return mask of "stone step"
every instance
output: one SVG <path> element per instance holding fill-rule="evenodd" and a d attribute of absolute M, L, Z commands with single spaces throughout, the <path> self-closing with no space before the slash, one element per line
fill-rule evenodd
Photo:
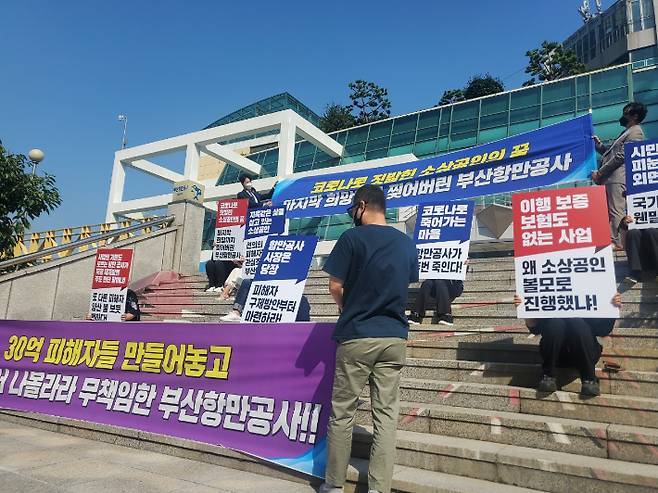
<path fill-rule="evenodd" d="M 400 388 L 400 398 L 404 401 L 427 403 L 537 415 L 554 416 L 570 419 L 653 428 L 658 428 L 658 399 L 633 396 L 605 394 L 591 398 L 584 398 L 573 392 L 559 391 L 549 395 L 539 394 L 536 390 L 517 386 L 425 379 L 402 378 Z M 364 400 L 368 395 L 368 387 L 364 391 Z"/>
<path fill-rule="evenodd" d="M 538 346 L 539 338 L 535 338 L 524 344 L 516 344 L 505 341 L 491 342 L 472 342 L 450 338 L 430 339 L 413 339 L 408 342 L 408 356 L 415 358 L 446 360 L 460 360 L 490 362 L 535 363 L 541 362 Z M 654 372 L 658 371 L 658 349 L 642 347 L 630 347 L 618 348 L 604 345 L 601 360 L 618 365 L 623 369 L 628 370 Z"/>
<path fill-rule="evenodd" d="M 536 388 L 541 376 L 541 364 L 524 364 L 505 362 L 490 362 L 426 359 L 408 358 L 402 373 L 403 377 L 417 379 L 459 382 L 467 382 L 524 387 L 532 389 Z M 625 371 L 615 372 L 605 371 L 601 360 L 596 370 L 600 383 L 601 391 L 606 394 L 653 398 L 658 399 L 658 373 L 654 372 Z M 577 371 L 570 369 L 564 368 L 558 370 L 557 379 L 558 388 L 564 391 L 576 393 L 580 391 L 581 382 Z"/>
<path fill-rule="evenodd" d="M 549 416 L 534 415 L 421 403 L 401 402 L 398 426 L 400 430 L 485 441 L 604 458 L 651 464 L 658 464 L 658 456 L 655 452 L 658 444 L 658 430 L 636 426 L 632 427 Z M 371 406 L 368 400 L 359 404 L 356 417 L 357 425 L 372 426 Z"/>
<path fill-rule="evenodd" d="M 397 450 L 397 464 L 506 484 L 561 493 L 617 493 L 621 491 L 628 493 L 655 493 L 658 482 L 658 466 L 530 448 L 462 438 L 451 437 L 406 431 L 398 431 L 396 446 Z M 358 457 L 367 457 L 371 438 L 370 428 L 355 429 L 352 454 Z"/>

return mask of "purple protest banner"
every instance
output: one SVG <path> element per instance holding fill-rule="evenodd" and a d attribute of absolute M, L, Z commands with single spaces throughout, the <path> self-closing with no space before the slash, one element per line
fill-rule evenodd
<path fill-rule="evenodd" d="M 315 476 L 324 476 L 326 456 L 326 434 L 335 361 L 335 344 L 330 337 L 334 324 L 299 323 L 271 325 L 144 323 L 127 323 L 0 320 L 0 407 L 34 412 L 135 429 L 199 441 L 240 451 Z"/>

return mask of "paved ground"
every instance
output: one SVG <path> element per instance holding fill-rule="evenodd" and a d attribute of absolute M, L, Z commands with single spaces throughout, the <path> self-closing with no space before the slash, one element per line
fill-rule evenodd
<path fill-rule="evenodd" d="M 311 493 L 316 491 L 309 486 L 181 458 L 51 432 L 7 422 L 0 420 L 0 492 L 5 493 L 97 493 L 138 493 L 212 493 Z"/>

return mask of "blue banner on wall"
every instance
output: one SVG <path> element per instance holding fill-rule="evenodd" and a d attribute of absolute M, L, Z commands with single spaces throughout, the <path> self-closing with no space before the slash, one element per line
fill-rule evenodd
<path fill-rule="evenodd" d="M 341 172 L 283 180 L 276 187 L 273 197 L 273 204 L 286 207 L 288 218 L 311 217 L 344 213 L 357 189 L 366 184 L 380 185 L 385 189 L 389 207 L 393 208 L 433 202 L 461 199 L 529 189 L 587 179 L 596 167 L 596 157 L 592 137 L 593 131 L 591 114 L 583 116 L 494 142 L 422 160 L 378 168 Z"/>

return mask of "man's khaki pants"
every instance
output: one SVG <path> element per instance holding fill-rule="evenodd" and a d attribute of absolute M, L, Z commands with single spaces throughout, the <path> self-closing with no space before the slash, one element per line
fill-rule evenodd
<path fill-rule="evenodd" d="M 406 340 L 399 338 L 366 338 L 346 341 L 339 344 L 336 356 L 336 366 L 332 398 L 332 412 L 328 429 L 328 457 L 325 482 L 329 485 L 340 487 L 344 485 L 348 463 L 351 454 L 352 432 L 359 398 L 366 384 L 369 383 L 374 431 L 370 456 L 368 482 L 369 489 L 384 493 L 390 493 L 396 450 L 396 432 L 399 407 L 399 388 L 400 374 L 406 360 Z"/>

